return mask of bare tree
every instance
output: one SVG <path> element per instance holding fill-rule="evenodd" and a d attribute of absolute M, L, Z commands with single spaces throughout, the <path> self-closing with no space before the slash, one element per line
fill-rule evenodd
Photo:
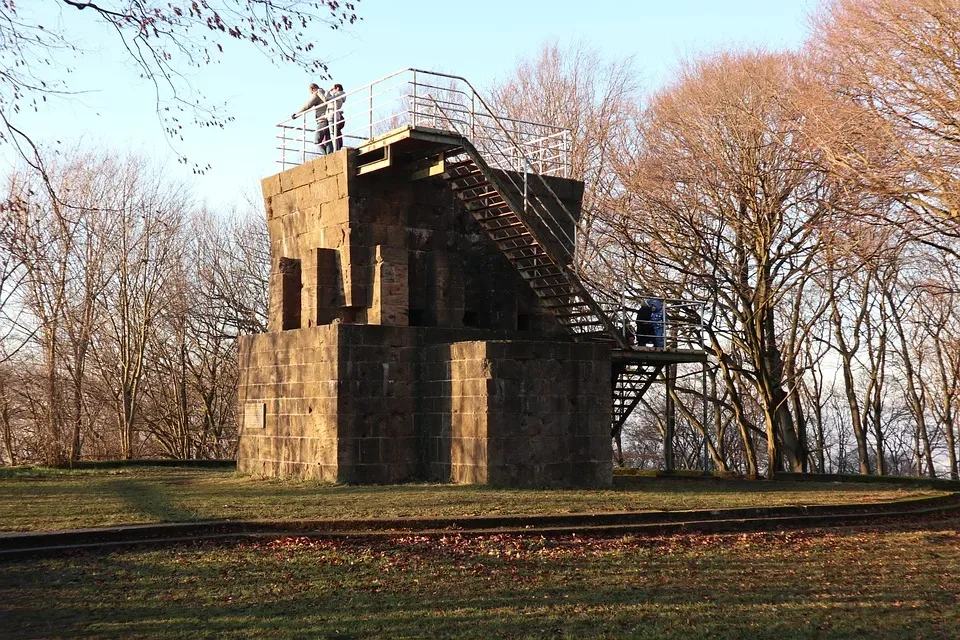
<path fill-rule="evenodd" d="M 85 65 L 79 26 L 94 28 L 105 44 L 112 45 L 135 66 L 141 76 L 154 83 L 157 112 L 169 138 L 180 139 L 185 124 L 222 127 L 229 118 L 192 87 L 186 71 L 226 59 L 224 45 L 231 41 L 255 48 L 276 62 L 295 64 L 312 73 L 325 72 L 327 66 L 318 58 L 312 28 L 320 24 L 335 29 L 357 21 L 355 2 L 292 0 L 205 0 L 197 3 L 191 0 L 42 0 L 22 4 L 13 0 L 0 1 L 0 142 L 13 145 L 24 159 L 43 176 L 43 159 L 32 134 L 18 125 L 18 115 L 24 108 L 41 112 L 49 98 L 71 95 L 78 90 L 73 84 L 72 65 Z"/>
<path fill-rule="evenodd" d="M 113 242 L 106 257 L 107 282 L 100 302 L 104 323 L 95 351 L 101 374 L 114 395 L 121 456 L 128 459 L 136 454 L 136 425 L 143 382 L 146 374 L 151 333 L 166 301 L 167 283 L 180 259 L 183 248 L 182 225 L 190 207 L 189 196 L 181 186 L 167 182 L 159 169 L 142 158 L 128 156 L 120 164 L 114 189 L 118 207 L 113 218 L 111 233 Z"/>
<path fill-rule="evenodd" d="M 637 76 L 632 59 L 604 60 L 597 50 L 579 41 L 562 47 L 557 41 L 542 46 L 535 56 L 519 61 L 513 72 L 493 85 L 491 92 L 493 105 L 508 117 L 552 124 L 570 129 L 572 133 L 570 153 L 572 177 L 585 182 L 584 200 L 578 236 L 578 257 L 585 276 L 609 284 L 610 271 L 602 266 L 611 255 L 606 249 L 613 240 L 608 236 L 604 205 L 620 188 L 613 162 L 625 144 L 622 139 L 629 134 L 637 110 L 638 96 Z"/>
<path fill-rule="evenodd" d="M 26 331 L 35 338 L 40 350 L 45 371 L 44 434 L 44 457 L 47 464 L 58 465 L 66 461 L 68 449 L 64 439 L 64 418 L 62 410 L 62 377 L 60 373 L 63 354 L 60 333 L 67 305 L 67 289 L 70 276 L 70 262 L 76 246 L 79 224 L 78 217 L 62 206 L 60 200 L 53 196 L 50 175 L 55 183 L 70 184 L 70 172 L 61 164 L 53 168 L 45 181 L 38 181 L 36 175 L 23 171 L 13 175 L 7 197 L 6 212 L 8 216 L 7 246 L 26 271 L 24 286 L 21 291 L 20 304 L 29 311 L 35 324 Z"/>
<path fill-rule="evenodd" d="M 637 132 L 637 151 L 619 166 L 620 179 L 629 191 L 616 203 L 621 214 L 616 235 L 634 268 L 630 279 L 661 291 L 690 295 L 716 301 L 710 330 L 711 348 L 721 367 L 744 438 L 749 437 L 744 383 L 756 393 L 763 415 L 768 453 L 768 473 L 775 471 L 782 451 L 793 470 L 801 470 L 804 458 L 790 406 L 790 375 L 784 359 L 781 316 L 788 318 L 792 297 L 815 268 L 820 242 L 818 229 L 830 216 L 831 183 L 803 135 L 804 115 L 797 110 L 798 73 L 793 56 L 757 53 L 723 54 L 700 60 L 684 68 L 675 84 L 653 97 Z"/>
<path fill-rule="evenodd" d="M 912 355 L 918 364 L 918 382 L 932 420 L 943 434 L 947 458 L 947 470 L 951 479 L 958 479 L 958 467 L 956 435 L 958 414 L 960 414 L 960 308 L 957 303 L 960 290 L 956 286 L 956 265 L 942 256 L 925 262 L 924 278 L 919 282 L 915 291 L 917 312 L 912 318 L 914 336 Z"/>
<path fill-rule="evenodd" d="M 250 220 L 222 220 L 208 213 L 201 213 L 183 227 L 189 239 L 180 264 L 173 268 L 167 280 L 166 301 L 151 334 L 151 364 L 144 393 L 149 404 L 145 409 L 145 424 L 166 457 L 183 458 L 232 457 L 236 443 L 236 386 L 237 382 L 236 339 L 238 332 L 261 329 L 266 313 L 266 284 L 260 280 L 270 263 L 262 264 L 254 257 L 267 249 L 268 245 L 259 245 L 257 254 L 244 253 L 261 229 Z M 250 276 L 257 276 L 253 283 L 247 280 Z"/>
<path fill-rule="evenodd" d="M 949 251 L 941 237 L 960 235 L 960 178 L 956 171 L 960 157 L 960 72 L 956 34 L 960 31 L 960 0 L 829 0 L 814 18 L 814 37 L 810 45 L 817 58 L 823 82 L 832 89 L 832 97 L 809 115 L 818 122 L 818 138 L 833 166 L 852 185 L 894 199 L 900 206 L 865 211 L 908 230 L 915 239 Z"/>
<path fill-rule="evenodd" d="M 261 213 L 252 211 L 252 207 L 225 220 L 208 213 L 202 217 L 195 236 L 197 241 L 197 295 L 211 312 L 224 319 L 227 331 L 232 335 L 266 332 L 267 328 L 268 294 L 270 259 L 269 253 L 270 245 L 265 219 Z"/>

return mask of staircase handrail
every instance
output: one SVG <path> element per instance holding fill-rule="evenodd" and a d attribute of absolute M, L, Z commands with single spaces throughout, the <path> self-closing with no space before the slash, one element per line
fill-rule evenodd
<path fill-rule="evenodd" d="M 595 301 L 579 278 L 574 274 L 570 274 L 571 269 L 563 262 L 556 259 L 548 246 L 538 239 L 541 249 L 549 255 L 558 268 L 565 273 L 570 284 L 579 290 L 578 295 L 597 317 L 606 334 L 613 338 L 620 348 L 628 348 L 627 336 L 625 332 L 618 331 L 610 319 L 604 312 L 600 304 Z M 473 148 L 474 155 L 473 160 L 483 170 L 486 163 L 479 152 L 474 148 L 472 142 L 462 133 L 464 140 L 464 147 L 469 153 L 469 148 Z M 516 188 L 520 188 L 508 171 L 502 173 Z M 516 216 L 523 221 L 523 216 L 514 204 L 510 204 Z M 526 181 L 524 183 L 524 212 L 528 202 Z M 501 192 L 500 196 L 508 203 L 511 198 L 510 194 Z M 536 232 L 528 227 L 528 232 L 536 238 Z M 442 106 L 435 102 L 437 109 L 443 111 Z M 488 178 L 496 182 L 494 176 L 490 175 Z M 489 172 L 489 167 L 486 167 L 485 175 Z M 552 229 L 551 225 L 546 225 L 547 229 Z M 524 172 L 525 181 L 528 173 Z"/>

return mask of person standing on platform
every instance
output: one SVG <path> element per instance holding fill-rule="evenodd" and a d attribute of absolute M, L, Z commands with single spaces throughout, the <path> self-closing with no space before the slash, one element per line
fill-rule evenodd
<path fill-rule="evenodd" d="M 342 132 L 345 124 L 345 119 L 343 111 L 343 105 L 345 101 L 345 96 L 342 84 L 336 83 L 328 95 L 328 99 L 332 101 L 333 115 L 332 119 L 333 125 L 334 149 L 338 152 L 343 146 L 343 136 Z"/>
<path fill-rule="evenodd" d="M 330 126 L 327 114 L 329 99 L 328 93 L 313 82 L 309 87 L 311 96 L 307 103 L 290 117 L 295 118 L 311 109 L 315 110 L 316 124 L 316 130 L 313 142 L 318 146 L 319 154 L 324 155 L 333 151 L 330 130 Z"/>
<path fill-rule="evenodd" d="M 651 316 L 653 312 L 653 308 L 648 300 L 643 300 L 637 313 L 636 324 L 636 342 L 637 346 L 648 346 L 654 341 L 654 334 L 653 325 L 651 322 Z"/>
<path fill-rule="evenodd" d="M 653 342 L 655 348 L 664 348 L 665 344 L 664 335 L 665 331 L 665 321 L 664 304 L 662 300 L 654 299 L 649 302 L 652 309 L 650 317 L 650 321 L 652 326 Z"/>

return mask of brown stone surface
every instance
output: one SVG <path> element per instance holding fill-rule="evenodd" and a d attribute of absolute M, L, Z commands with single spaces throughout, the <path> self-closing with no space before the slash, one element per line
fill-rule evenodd
<path fill-rule="evenodd" d="M 356 150 L 345 150 L 287 170 L 262 182 L 272 261 L 269 333 L 240 339 L 240 470 L 261 476 L 291 476 L 341 482 L 382 483 L 425 480 L 516 485 L 607 485 L 611 482 L 609 348 L 571 343 L 534 294 L 466 212 L 441 177 L 412 181 L 403 166 L 356 176 Z M 582 184 L 552 178 L 549 185 L 578 213 Z"/>

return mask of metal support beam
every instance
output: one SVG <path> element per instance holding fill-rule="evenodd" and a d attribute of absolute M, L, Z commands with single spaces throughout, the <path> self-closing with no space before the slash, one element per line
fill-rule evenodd
<path fill-rule="evenodd" d="M 665 368 L 666 398 L 666 409 L 665 413 L 663 449 L 664 459 L 664 469 L 667 471 L 673 471 L 675 467 L 674 452 L 674 441 L 676 421 L 676 409 L 673 397 L 676 375 L 676 365 L 670 364 Z"/>

